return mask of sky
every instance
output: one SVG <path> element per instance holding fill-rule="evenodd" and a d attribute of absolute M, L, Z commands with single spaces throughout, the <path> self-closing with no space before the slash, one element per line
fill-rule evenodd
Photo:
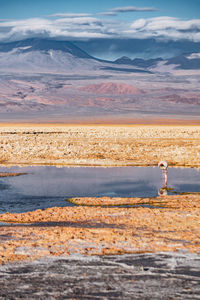
<path fill-rule="evenodd" d="M 101 38 L 136 38 L 140 39 L 151 38 L 171 40 L 179 40 L 184 39 L 197 42 L 200 42 L 200 0 L 102 0 L 35 0 L 0 0 L 0 41 L 3 42 L 15 41 L 31 37 L 47 37 L 66 40 L 73 40 Z"/>
<path fill-rule="evenodd" d="M 160 0 L 100 0 L 46 0 L 0 0 L 0 18 L 15 19 L 33 18 L 42 17 L 47 17 L 48 15 L 60 13 L 83 13 L 87 14 L 110 13 L 110 12 L 117 13 L 117 19 L 130 21 L 139 18 L 145 18 L 161 16 L 161 15 L 188 19 L 199 18 L 200 16 L 200 0 L 166 0 L 168 1 Z M 128 7 L 142 8 L 142 11 L 138 10 L 130 9 Z M 128 8 L 121 11 L 116 9 L 125 7 Z M 150 8 L 145 12 L 144 8 Z"/>

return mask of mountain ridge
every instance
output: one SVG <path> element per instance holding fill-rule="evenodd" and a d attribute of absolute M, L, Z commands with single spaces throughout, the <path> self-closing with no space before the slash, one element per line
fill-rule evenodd
<path fill-rule="evenodd" d="M 54 50 L 61 51 L 73 54 L 75 56 L 81 58 L 96 59 L 88 54 L 88 53 L 76 46 L 71 42 L 67 41 L 60 41 L 49 39 L 45 39 L 34 38 L 30 39 L 27 39 L 19 41 L 7 43 L 0 43 L 0 52 L 8 52 L 13 50 L 17 48 L 21 50 L 23 54 L 32 51 L 45 51 Z"/>
<path fill-rule="evenodd" d="M 120 72 L 148 72 L 152 71 L 159 72 L 159 64 L 166 65 L 164 66 L 173 65 L 172 69 L 195 70 L 200 69 L 200 52 L 193 52 L 184 54 L 166 59 L 160 58 L 162 57 L 148 59 L 138 58 L 131 59 L 127 56 L 123 56 L 114 61 L 108 61 L 99 59 L 90 55 L 70 41 L 60 41 L 52 39 L 33 38 L 14 42 L 0 43 L 0 70 L 7 70 L 27 71 L 38 72 L 73 72 L 71 71 L 80 72 L 84 72 L 84 70 L 93 71 L 100 70 Z M 123 65 L 128 67 L 116 68 L 116 65 Z M 137 67 L 139 69 L 127 69 L 131 66 Z"/>
<path fill-rule="evenodd" d="M 120 65 L 122 64 L 131 66 L 135 66 L 145 68 L 151 68 L 156 67 L 158 63 L 163 62 L 164 65 L 175 65 L 176 70 L 177 69 L 182 69 L 186 70 L 188 69 L 195 70 L 200 69 L 200 53 L 194 52 L 190 52 L 192 53 L 187 53 L 164 60 L 160 57 L 154 59 L 150 59 L 146 60 L 141 58 L 138 58 L 132 59 L 126 56 L 123 56 L 118 59 L 114 61 L 115 64 Z M 198 56 L 197 54 L 199 54 L 199 58 Z M 195 56 L 196 53 L 196 58 Z"/>

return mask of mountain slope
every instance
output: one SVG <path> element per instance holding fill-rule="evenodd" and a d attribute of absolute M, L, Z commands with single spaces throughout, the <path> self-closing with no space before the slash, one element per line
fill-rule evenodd
<path fill-rule="evenodd" d="M 133 59 L 133 60 L 126 56 L 124 56 L 114 61 L 115 64 L 124 64 L 134 66 L 145 68 L 151 67 L 155 65 L 159 62 L 163 60 L 162 58 L 151 59 L 145 60 L 141 58 L 137 58 Z"/>
<path fill-rule="evenodd" d="M 178 66 L 175 68 L 182 69 L 200 69 L 200 53 L 191 53 L 189 54 L 181 55 L 167 60 L 166 65 L 168 65 L 173 64 Z"/>
<path fill-rule="evenodd" d="M 186 69 L 195 70 L 200 69 L 200 53 L 195 53 L 191 52 L 193 53 L 189 53 L 174 57 L 165 60 L 161 58 L 151 59 L 146 60 L 139 58 L 133 59 L 133 60 L 128 57 L 124 56 L 114 61 L 114 63 L 119 65 L 120 64 L 139 67 L 142 68 L 147 68 L 145 69 L 157 67 L 160 63 L 163 65 L 174 65 L 174 68 L 186 70 Z"/>
<path fill-rule="evenodd" d="M 20 41 L 0 44 L 0 52 L 4 52 L 4 53 L 16 50 L 20 53 L 26 53 L 36 51 L 43 51 L 47 53 L 51 50 L 58 51 L 60 51 L 71 54 L 76 57 L 79 58 L 83 58 L 94 59 L 94 58 L 78 47 L 73 44 L 73 43 L 66 41 L 60 41 L 44 39 L 32 38 L 33 39 L 28 39 Z"/>
<path fill-rule="evenodd" d="M 92 70 L 96 68 L 100 63 L 99 61 L 92 57 L 70 42 L 40 39 L 28 39 L 23 41 L 1 44 L 0 45 L 0 70 L 9 70 L 14 71 L 18 70 L 22 71 L 41 72 L 64 72 L 77 70 L 81 71 L 82 69 L 87 70 Z"/>

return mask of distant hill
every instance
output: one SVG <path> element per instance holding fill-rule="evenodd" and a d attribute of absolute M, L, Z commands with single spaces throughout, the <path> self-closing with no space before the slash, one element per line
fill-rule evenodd
<path fill-rule="evenodd" d="M 85 87 L 80 88 L 79 90 L 91 93 L 100 94 L 119 95 L 131 95 L 140 94 L 141 92 L 138 88 L 134 87 L 134 86 L 123 83 L 107 82 L 99 84 L 91 84 Z"/>
<path fill-rule="evenodd" d="M 151 67 L 156 65 L 159 62 L 164 60 L 162 58 L 150 59 L 146 60 L 139 58 L 133 59 L 133 60 L 126 56 L 124 56 L 114 61 L 115 64 L 123 64 L 135 66 L 145 68 Z"/>
<path fill-rule="evenodd" d="M 151 68 L 155 67 L 161 62 L 166 65 L 175 65 L 176 70 L 177 69 L 200 69 L 200 53 L 195 53 L 191 52 L 193 53 L 189 53 L 163 60 L 162 58 L 150 59 L 146 60 L 139 58 L 133 59 L 133 60 L 126 56 L 124 56 L 114 61 L 115 64 L 118 64 L 129 65 L 144 68 Z"/>
<path fill-rule="evenodd" d="M 175 57 L 167 60 L 166 65 L 174 64 L 177 65 L 177 68 L 182 69 L 200 69 L 200 53 L 188 53 L 190 54 L 186 54 Z"/>

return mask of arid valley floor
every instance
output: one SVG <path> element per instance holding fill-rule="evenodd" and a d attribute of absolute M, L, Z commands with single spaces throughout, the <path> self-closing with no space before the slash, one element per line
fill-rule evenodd
<path fill-rule="evenodd" d="M 60 257 L 74 255 L 94 256 L 119 255 L 158 253 L 183 253 L 183 255 L 197 255 L 196 260 L 197 271 L 200 266 L 199 260 L 200 250 L 200 195 L 197 193 L 184 195 L 164 196 L 153 198 L 77 198 L 70 200 L 78 206 L 72 207 L 55 207 L 44 210 L 39 209 L 35 211 L 17 214 L 8 212 L 0 215 L 1 228 L 0 239 L 0 264 L 14 263 L 20 261 L 32 261 L 54 257 Z M 95 125 L 15 125 L 5 124 L 0 126 L 0 160 L 1 166 L 24 165 L 97 166 L 156 166 L 160 160 L 167 160 L 170 167 L 183 167 L 200 168 L 200 126 L 135 125 Z M 196 299 L 199 291 L 195 286 L 194 295 L 185 299 Z M 120 205 L 135 205 L 135 207 L 119 207 Z M 144 206 L 140 204 L 149 204 L 155 208 Z M 0 176 L 10 176 L 1 172 Z M 112 207 L 117 203 L 118 207 Z M 5 288 L 5 282 L 1 282 Z M 125 299 L 129 299 L 127 294 Z M 172 299 L 182 299 L 177 297 Z M 13 176 L 18 174 L 9 174 Z"/>

